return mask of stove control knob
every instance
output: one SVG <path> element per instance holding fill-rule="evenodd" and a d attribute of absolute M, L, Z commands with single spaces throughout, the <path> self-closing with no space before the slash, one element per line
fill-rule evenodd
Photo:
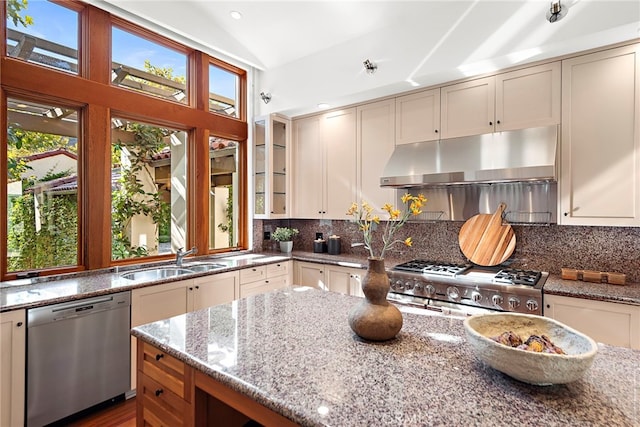
<path fill-rule="evenodd" d="M 501 306 L 502 305 L 504 301 L 502 296 L 497 294 L 496 294 L 492 296 L 491 300 L 495 306 Z"/>
<path fill-rule="evenodd" d="M 471 300 L 475 302 L 479 302 L 481 301 L 483 297 L 482 296 L 479 292 L 475 291 L 473 291 L 471 295 Z"/>
<path fill-rule="evenodd" d="M 396 290 L 402 290 L 403 288 L 403 284 L 402 280 L 396 280 L 392 285 L 392 287 Z"/>
<path fill-rule="evenodd" d="M 459 289 L 453 286 L 451 286 L 447 288 L 447 294 L 449 298 L 450 299 L 454 300 L 458 300 L 460 298 L 460 294 Z"/>
<path fill-rule="evenodd" d="M 414 285 L 412 281 L 406 281 L 405 284 L 404 289 L 407 290 L 411 290 L 413 289 Z"/>
<path fill-rule="evenodd" d="M 510 297 L 508 301 L 508 305 L 510 309 L 514 310 L 517 309 L 520 305 L 520 300 L 516 297 Z"/>
<path fill-rule="evenodd" d="M 538 310 L 539 306 L 538 302 L 536 300 L 530 299 L 526 302 L 526 307 L 527 307 L 529 311 L 533 311 L 534 312 Z"/>
<path fill-rule="evenodd" d="M 427 296 L 431 296 L 435 294 L 436 291 L 434 286 L 430 284 L 429 284 L 425 286 L 425 293 Z"/>
<path fill-rule="evenodd" d="M 423 290 L 423 284 L 421 283 L 416 281 L 414 286 L 414 290 L 420 292 Z"/>

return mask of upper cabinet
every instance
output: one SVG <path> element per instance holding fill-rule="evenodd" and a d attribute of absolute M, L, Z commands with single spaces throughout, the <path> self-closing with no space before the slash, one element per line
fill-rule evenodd
<path fill-rule="evenodd" d="M 388 188 L 380 187 L 380 181 L 384 168 L 393 152 L 394 148 L 394 131 L 397 117 L 395 111 L 397 104 L 394 100 L 386 100 L 357 107 L 357 133 L 358 161 L 358 182 L 359 202 L 365 201 L 374 208 L 374 213 L 384 218 L 382 207 L 386 203 L 394 204 L 396 190 Z"/>
<path fill-rule="evenodd" d="M 603 51 L 566 60 L 562 63 L 562 136 L 559 223 L 564 224 L 587 225 L 640 226 L 640 113 L 640 44 Z"/>
<path fill-rule="evenodd" d="M 289 176 L 291 128 L 290 120 L 272 115 L 271 116 L 259 117 L 254 120 L 254 218 L 278 218 L 288 216 L 290 211 L 290 183 Z"/>
<path fill-rule="evenodd" d="M 356 169 L 357 162 L 356 135 L 356 108 L 351 108 L 294 120 L 294 148 L 293 215 L 298 218 L 347 219 L 346 211 L 356 199 L 357 174 Z"/>
<path fill-rule="evenodd" d="M 441 138 L 450 138 L 490 133 L 496 131 L 502 131 L 560 124 L 560 63 L 555 62 L 447 86 L 441 88 Z"/>
<path fill-rule="evenodd" d="M 441 112 L 440 101 L 440 88 L 429 90 L 398 97 L 395 100 L 395 144 L 405 144 L 424 141 L 436 140 L 440 138 L 440 116 Z"/>

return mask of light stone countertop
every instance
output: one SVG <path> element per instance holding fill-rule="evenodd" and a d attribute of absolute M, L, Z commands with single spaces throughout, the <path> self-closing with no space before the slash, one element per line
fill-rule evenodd
<path fill-rule="evenodd" d="M 501 425 L 543 426 L 640 426 L 640 351 L 601 345 L 591 368 L 582 379 L 569 384 L 540 387 L 521 383 L 485 365 L 475 358 L 466 340 L 461 319 L 403 313 L 404 327 L 396 338 L 384 343 L 365 342 L 354 335 L 348 325 L 347 318 L 350 308 L 358 302 L 358 298 L 307 288 L 287 288 L 137 327 L 132 330 L 133 335 L 157 347 L 265 406 L 304 426 L 411 426 L 434 425 L 495 426 Z"/>

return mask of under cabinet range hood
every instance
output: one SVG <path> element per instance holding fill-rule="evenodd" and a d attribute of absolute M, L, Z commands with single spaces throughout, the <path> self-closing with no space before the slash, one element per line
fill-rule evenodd
<path fill-rule="evenodd" d="M 383 187 L 405 188 L 459 184 L 537 181 L 555 181 L 557 177 L 556 168 L 556 154 L 558 138 L 558 126 L 550 126 L 465 137 L 398 145 L 386 165 L 379 183 Z"/>

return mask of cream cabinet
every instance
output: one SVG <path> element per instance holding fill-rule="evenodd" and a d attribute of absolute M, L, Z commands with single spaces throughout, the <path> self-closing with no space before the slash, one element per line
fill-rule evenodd
<path fill-rule="evenodd" d="M 26 351 L 26 315 L 24 309 L 0 313 L 0 426 L 24 426 L 25 396 L 25 373 Z"/>
<path fill-rule="evenodd" d="M 385 166 L 393 152 L 394 148 L 395 111 L 397 103 L 392 100 L 386 100 L 357 107 L 357 136 L 358 158 L 358 202 L 367 201 L 374 209 L 374 214 L 383 215 L 382 206 L 386 203 L 394 203 L 396 190 L 380 187 L 380 181 Z"/>
<path fill-rule="evenodd" d="M 290 212 L 290 180 L 289 173 L 290 169 L 291 127 L 290 120 L 276 115 L 258 117 L 254 121 L 253 149 L 254 169 L 254 218 L 279 218 L 288 216 Z"/>
<path fill-rule="evenodd" d="M 237 271 L 228 272 L 204 276 L 197 278 L 133 289 L 131 293 L 131 326 L 133 327 L 175 316 L 214 305 L 230 302 L 237 298 L 239 291 L 239 275 Z M 131 385 L 132 389 L 136 387 L 136 339 L 131 337 L 132 344 Z"/>
<path fill-rule="evenodd" d="M 489 133 L 493 132 L 560 124 L 561 102 L 561 67 L 559 62 L 545 64 L 443 87 L 441 89 L 441 138 L 450 138 Z"/>
<path fill-rule="evenodd" d="M 611 302 L 590 300 L 570 297 L 544 294 L 544 316 L 555 319 L 585 334 L 596 341 L 611 345 L 640 349 L 640 306 Z"/>
<path fill-rule="evenodd" d="M 352 108 L 294 120 L 293 125 L 294 152 L 293 159 L 294 168 L 293 181 L 293 216 L 298 218 L 347 219 L 346 211 L 356 199 L 357 176 L 356 171 L 357 158 L 356 145 L 356 109 Z"/>
<path fill-rule="evenodd" d="M 363 296 L 361 289 L 361 279 L 366 271 L 362 269 L 310 262 L 296 261 L 295 266 L 294 284 L 302 286 L 308 286 L 323 290 L 331 291 L 351 295 Z"/>
<path fill-rule="evenodd" d="M 636 44 L 577 57 L 563 61 L 562 108 L 562 153 L 561 158 L 559 223 L 567 225 L 585 225 L 640 226 L 640 45 Z"/>
<path fill-rule="evenodd" d="M 251 267 L 240 270 L 240 298 L 244 298 L 253 295 L 271 291 L 291 285 L 291 267 L 292 261 L 286 261 L 277 263 Z"/>
<path fill-rule="evenodd" d="M 440 100 L 440 88 L 415 93 L 395 98 L 395 144 L 405 144 L 440 139 L 440 117 L 441 113 Z"/>

